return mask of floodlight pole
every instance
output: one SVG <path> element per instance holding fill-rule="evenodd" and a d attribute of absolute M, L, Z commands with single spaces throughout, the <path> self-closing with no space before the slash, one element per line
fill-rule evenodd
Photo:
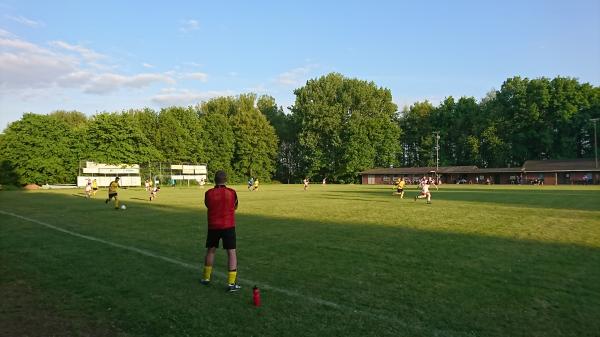
<path fill-rule="evenodd" d="M 597 146 L 596 127 L 596 123 L 600 118 L 593 118 L 589 120 L 592 122 L 593 122 L 594 130 L 594 141 L 595 159 L 595 167 L 597 170 L 598 166 L 598 161 Z"/>
<path fill-rule="evenodd" d="M 439 131 L 436 131 L 432 133 L 435 135 L 436 145 L 436 182 L 437 182 L 439 175 L 438 176 L 439 164 L 439 140 L 440 138 Z"/>

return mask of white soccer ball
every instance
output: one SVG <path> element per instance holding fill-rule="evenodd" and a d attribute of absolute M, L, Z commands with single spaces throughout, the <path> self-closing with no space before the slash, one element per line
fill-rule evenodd
<path fill-rule="evenodd" d="M 125 210 L 127 208 L 126 205 L 123 204 L 123 206 L 122 204 L 120 208 L 123 210 Z"/>

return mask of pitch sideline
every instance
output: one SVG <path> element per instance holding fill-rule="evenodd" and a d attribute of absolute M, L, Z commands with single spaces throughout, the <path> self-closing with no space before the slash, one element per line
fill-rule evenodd
<path fill-rule="evenodd" d="M 442 330 L 410 325 L 396 317 L 373 313 L 352 308 L 348 306 L 306 295 L 297 292 L 276 287 L 260 282 L 255 281 L 248 279 L 240 279 L 241 283 L 248 286 L 256 285 L 264 289 L 280 293 L 288 296 L 301 298 L 313 303 L 340 310 L 348 311 L 365 316 L 387 321 L 393 321 L 405 327 L 413 329 L 431 331 L 434 335 L 449 336 L 457 336 L 455 331 Z M 162 260 L 188 269 L 199 270 L 198 266 L 171 258 L 154 253 L 150 251 L 109 241 L 91 236 L 78 233 L 34 219 L 9 212 L 0 210 L 0 214 L 3 214 L 21 219 L 30 222 L 35 223 L 50 229 L 83 239 L 104 244 L 110 246 L 137 253 L 146 256 Z M 213 274 L 225 279 L 225 273 L 214 271 Z M 465 335 L 461 332 L 460 335 Z"/>

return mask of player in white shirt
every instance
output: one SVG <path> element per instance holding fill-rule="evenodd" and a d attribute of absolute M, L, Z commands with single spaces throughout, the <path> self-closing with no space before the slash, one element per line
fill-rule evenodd
<path fill-rule="evenodd" d="M 418 199 L 427 198 L 427 204 L 431 204 L 431 193 L 429 189 L 431 185 L 435 186 L 436 190 L 438 190 L 438 188 L 434 181 L 431 177 L 427 178 L 422 179 L 420 184 L 421 186 L 421 191 L 420 195 L 414 197 L 415 202 Z"/>

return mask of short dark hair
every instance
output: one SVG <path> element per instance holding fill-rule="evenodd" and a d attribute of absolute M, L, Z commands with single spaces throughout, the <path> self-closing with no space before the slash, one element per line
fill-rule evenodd
<path fill-rule="evenodd" d="M 227 181 L 227 175 L 224 171 L 220 170 L 215 173 L 215 184 L 218 185 L 225 185 L 225 184 Z"/>
<path fill-rule="evenodd" d="M 121 178 L 117 177 L 116 176 L 115 180 L 119 180 Z"/>

